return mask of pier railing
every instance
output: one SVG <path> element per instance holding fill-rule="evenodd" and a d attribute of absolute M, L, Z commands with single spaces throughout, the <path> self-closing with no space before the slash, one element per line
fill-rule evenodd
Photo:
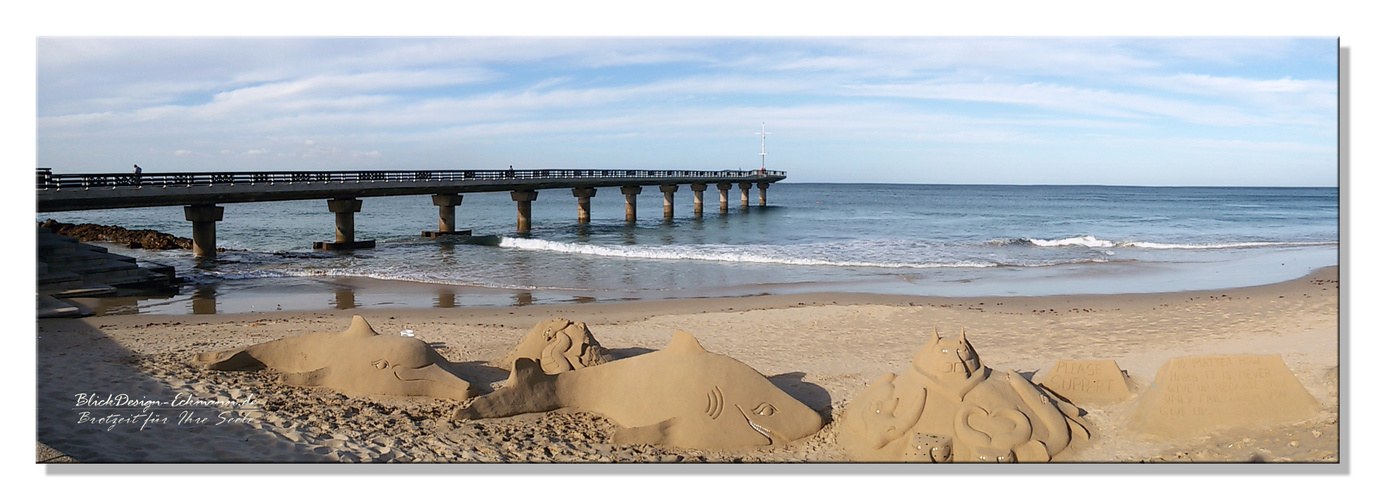
<path fill-rule="evenodd" d="M 532 170 L 425 170 L 403 171 L 322 171 L 208 172 L 188 172 L 129 174 L 51 174 L 49 170 L 40 168 L 37 177 L 37 190 L 48 190 L 126 187 L 161 187 L 276 184 L 329 183 L 448 182 L 485 182 L 509 180 L 619 180 L 692 179 L 696 178 L 716 180 L 784 176 L 785 172 L 770 170 L 716 170 L 556 169 Z"/>

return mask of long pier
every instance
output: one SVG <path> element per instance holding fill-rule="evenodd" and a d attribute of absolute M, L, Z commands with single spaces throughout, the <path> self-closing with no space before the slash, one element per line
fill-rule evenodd
<path fill-rule="evenodd" d="M 185 219 L 193 223 L 193 253 L 198 256 L 215 256 L 215 223 L 223 219 L 223 204 L 316 199 L 327 200 L 327 208 L 336 215 L 336 239 L 332 242 L 315 242 L 316 249 L 372 248 L 374 240 L 356 240 L 354 234 L 354 214 L 362 211 L 362 197 L 430 195 L 439 212 L 438 230 L 422 233 L 431 237 L 458 233 L 455 223 L 456 209 L 462 202 L 462 193 L 509 191 L 517 207 L 517 231 L 528 232 L 531 228 L 531 203 L 537 199 L 540 190 L 569 189 L 577 202 L 579 223 L 590 222 L 590 199 L 597 194 L 597 188 L 618 187 L 625 198 L 625 217 L 629 223 L 637 220 L 636 199 L 645 186 L 657 186 L 664 198 L 664 218 L 674 218 L 673 198 L 680 185 L 687 184 L 693 192 L 695 217 L 703 216 L 705 191 L 714 184 L 720 194 L 720 211 L 728 211 L 728 192 L 734 186 L 741 190 L 741 207 L 749 207 L 751 188 L 758 188 L 758 206 L 766 205 L 768 185 L 786 179 L 786 172 L 770 170 L 600 170 L 588 169 L 554 170 L 299 171 L 253 172 L 190 172 L 143 174 L 52 174 L 50 169 L 38 168 L 37 173 L 37 212 L 49 212 L 167 206 L 184 206 Z"/>

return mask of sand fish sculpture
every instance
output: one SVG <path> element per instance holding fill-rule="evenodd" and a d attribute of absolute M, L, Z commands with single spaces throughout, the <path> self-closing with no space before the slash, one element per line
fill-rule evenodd
<path fill-rule="evenodd" d="M 536 325 L 514 349 L 494 364 L 499 367 L 510 371 L 514 369 L 516 359 L 527 358 L 537 361 L 546 374 L 555 374 L 602 364 L 610 360 L 610 354 L 596 341 L 584 322 L 575 322 L 562 318 L 556 318 Z"/>
<path fill-rule="evenodd" d="M 1074 441 L 1081 442 L 1089 439 L 1089 425 L 1080 419 L 1081 409 L 1039 389 L 1015 372 L 997 372 L 983 365 L 976 351 L 967 341 L 963 329 L 959 340 L 943 339 L 934 329 L 932 338 L 913 359 L 910 368 L 901 374 L 888 373 L 878 378 L 849 404 L 839 422 L 838 442 L 853 459 L 866 461 L 957 462 L 1047 462 L 1067 449 Z"/>
<path fill-rule="evenodd" d="M 493 418 L 565 408 L 599 413 L 623 427 L 613 435 L 614 443 L 668 445 L 689 448 L 714 449 L 746 448 L 781 444 L 809 436 L 819 430 L 823 421 L 818 413 L 779 389 L 756 370 L 730 357 L 706 351 L 692 334 L 678 331 L 665 349 L 551 376 L 543 372 L 539 364 L 529 358 L 518 359 L 505 386 L 455 411 L 454 420 Z"/>
<path fill-rule="evenodd" d="M 302 386 L 322 386 L 344 392 L 385 395 L 424 396 L 462 400 L 478 395 L 476 388 L 455 374 L 453 366 L 425 342 L 413 337 L 379 335 L 362 316 L 354 316 L 350 328 L 342 332 L 324 332 L 285 338 L 237 349 L 198 354 L 192 364 L 205 368 L 219 370 L 251 370 L 265 367 L 284 372 L 283 381 L 288 384 Z"/>

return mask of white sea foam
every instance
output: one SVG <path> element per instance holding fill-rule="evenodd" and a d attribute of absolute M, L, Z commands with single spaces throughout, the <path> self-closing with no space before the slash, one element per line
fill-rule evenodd
<path fill-rule="evenodd" d="M 805 266 L 866 267 L 871 268 L 975 268 L 994 267 L 998 265 L 994 263 L 963 261 L 937 263 L 905 262 L 889 262 L 803 257 L 789 254 L 780 247 L 759 245 L 750 247 L 719 245 L 682 245 L 617 247 L 591 244 L 556 242 L 546 240 L 502 237 L 499 246 L 514 249 L 625 258 L 664 260 L 691 260 L 725 262 L 774 264 Z M 837 249 L 830 249 L 829 253 L 835 253 Z"/>
<path fill-rule="evenodd" d="M 1045 240 L 1030 238 L 1026 240 L 1035 245 L 1045 247 L 1076 246 L 1081 246 L 1093 248 L 1104 248 L 1113 247 L 1116 243 L 1106 240 L 1100 240 L 1091 235 L 1089 236 L 1076 237 L 1052 240 Z"/>
<path fill-rule="evenodd" d="M 1241 242 L 1219 243 L 1162 243 L 1137 241 L 1123 242 L 1116 242 L 1109 240 L 1102 240 L 1090 235 L 1060 239 L 1048 240 L 1029 238 L 1024 240 L 1036 246 L 1049 247 L 1082 246 L 1089 248 L 1102 248 L 1129 247 L 1153 249 L 1183 249 L 1190 250 L 1293 246 L 1319 246 L 1336 245 L 1336 242 Z"/>
<path fill-rule="evenodd" d="M 1264 247 L 1297 246 L 1326 246 L 1337 245 L 1337 242 L 1249 242 L 1206 244 L 1174 244 L 1143 242 L 1126 242 L 1119 246 L 1158 249 L 1218 249 Z"/>

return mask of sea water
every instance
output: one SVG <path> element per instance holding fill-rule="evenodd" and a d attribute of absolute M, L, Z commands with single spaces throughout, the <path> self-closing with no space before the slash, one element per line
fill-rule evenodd
<path fill-rule="evenodd" d="M 186 282 L 182 293 L 244 294 L 257 290 L 340 286 L 340 277 L 366 277 L 462 287 L 457 304 L 501 305 L 571 301 L 728 296 L 828 291 L 947 296 L 991 296 L 1186 291 L 1257 285 L 1295 278 L 1338 261 L 1338 194 L 1336 188 L 1272 188 L 811 184 L 786 181 L 769 186 L 767 207 L 758 207 L 758 190 L 750 191 L 750 208 L 741 207 L 738 187 L 728 192 L 729 210 L 721 213 L 715 185 L 705 193 L 705 214 L 694 217 L 692 192 L 684 187 L 676 194 L 674 219 L 663 218 L 661 193 L 650 186 L 638 198 L 638 220 L 633 225 L 624 220 L 624 197 L 616 188 L 601 188 L 592 201 L 592 222 L 578 224 L 576 199 L 568 189 L 544 190 L 533 204 L 533 231 L 516 232 L 516 208 L 508 193 L 467 193 L 457 211 L 457 228 L 472 230 L 473 236 L 421 237 L 421 231 L 437 229 L 438 213 L 428 196 L 365 198 L 356 219 L 357 238 L 377 240 L 375 249 L 334 252 L 310 250 L 312 242 L 334 240 L 334 217 L 323 200 L 229 204 L 217 229 L 218 246 L 229 249 L 213 261 L 197 260 L 187 251 L 112 250 L 139 258 L 174 265 Z M 180 206 L 155 208 L 37 214 L 38 220 L 119 225 L 191 237 Z M 387 299 L 347 301 L 358 306 L 389 304 Z M 144 302 L 139 310 L 159 310 L 154 302 Z"/>

